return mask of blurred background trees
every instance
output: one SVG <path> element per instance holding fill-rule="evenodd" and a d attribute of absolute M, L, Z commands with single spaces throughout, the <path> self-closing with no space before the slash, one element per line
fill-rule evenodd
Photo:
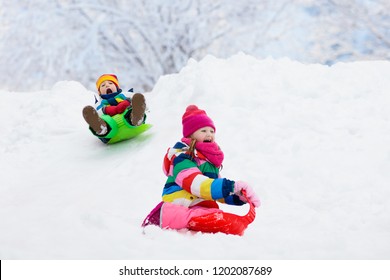
<path fill-rule="evenodd" d="M 245 0 L 237 1 L 215 0 L 145 0 L 34 0 L 0 1 L 0 73 L 3 79 L 0 88 L 26 91 L 50 88 L 55 82 L 63 80 L 76 80 L 93 90 L 96 78 L 102 73 L 111 72 L 117 74 L 125 90 L 133 86 L 136 91 L 150 91 L 160 76 L 180 71 L 190 57 L 200 61 L 207 53 L 223 58 L 241 51 L 259 58 L 272 57 L 287 57 L 304 62 L 332 64 L 337 62 L 372 59 L 390 60 L 390 2 L 386 0 L 316 0 Z"/>

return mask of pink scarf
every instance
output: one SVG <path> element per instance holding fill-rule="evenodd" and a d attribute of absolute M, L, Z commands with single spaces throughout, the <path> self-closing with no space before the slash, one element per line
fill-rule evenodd
<path fill-rule="evenodd" d="M 222 163 L 224 159 L 224 154 L 216 142 L 196 142 L 195 145 L 195 149 L 205 156 L 208 161 L 213 164 L 218 168 L 222 166 Z M 189 138 L 182 138 L 182 142 L 183 142 L 190 146 L 191 144 L 191 139 Z"/>

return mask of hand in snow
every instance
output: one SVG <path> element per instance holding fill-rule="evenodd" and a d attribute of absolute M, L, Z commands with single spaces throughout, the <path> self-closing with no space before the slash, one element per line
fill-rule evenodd
<path fill-rule="evenodd" d="M 242 194 L 242 190 L 246 192 L 246 196 L 251 203 L 256 207 L 259 207 L 261 203 L 260 204 L 260 200 L 254 191 L 246 182 L 240 181 L 236 181 L 234 185 L 234 193 L 239 196 L 240 200 L 244 202 L 248 202 Z"/>

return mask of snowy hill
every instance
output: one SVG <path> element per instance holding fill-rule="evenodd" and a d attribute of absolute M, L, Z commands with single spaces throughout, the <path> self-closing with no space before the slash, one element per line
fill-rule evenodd
<path fill-rule="evenodd" d="M 218 59 L 209 55 L 199 62 L 192 60 L 179 73 L 161 77 L 152 92 L 146 94 L 149 109 L 148 120 L 154 127 L 136 139 L 107 147 L 91 135 L 81 115 L 82 107 L 93 103 L 93 93 L 76 81 L 60 81 L 50 91 L 28 92 L 0 92 L 1 99 L 0 122 L 0 164 L 1 176 L 0 197 L 0 259 L 297 259 L 390 259 L 390 211 L 389 207 L 390 185 L 390 63 L 379 61 L 338 64 L 331 67 L 320 65 L 307 65 L 285 59 L 277 60 L 269 59 L 259 60 L 241 53 L 227 59 Z M 235 236 L 179 233 L 148 226 L 143 234 L 139 224 L 159 200 L 165 179 L 161 166 L 167 148 L 181 138 L 181 117 L 187 104 L 195 104 L 206 110 L 217 126 L 217 141 L 224 151 L 225 159 L 222 175 L 233 180 L 245 180 L 253 186 L 262 200 L 262 206 L 257 209 L 257 218 L 242 237 Z M 126 77 L 118 77 L 126 90 L 132 86 Z M 231 208 L 227 211 L 243 214 L 248 208 Z"/>

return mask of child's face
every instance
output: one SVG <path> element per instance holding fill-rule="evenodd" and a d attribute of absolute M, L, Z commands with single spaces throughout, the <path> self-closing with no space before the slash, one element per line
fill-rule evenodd
<path fill-rule="evenodd" d="M 199 129 L 192 134 L 191 138 L 196 140 L 198 142 L 214 142 L 215 138 L 215 132 L 213 128 L 208 126 L 207 126 Z"/>
<path fill-rule="evenodd" d="M 115 83 L 111 82 L 113 81 L 105 80 L 107 81 L 103 81 L 100 86 L 99 89 L 100 94 L 109 94 L 115 92 L 117 92 L 117 89 Z"/>

